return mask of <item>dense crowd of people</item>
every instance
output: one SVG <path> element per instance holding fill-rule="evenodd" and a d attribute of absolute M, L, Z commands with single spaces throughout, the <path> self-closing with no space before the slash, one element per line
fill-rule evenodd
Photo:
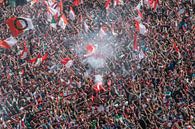
<path fill-rule="evenodd" d="M 139 48 L 143 51 L 144 57 L 140 59 L 138 52 L 134 50 L 132 44 L 134 37 L 135 30 L 134 25 L 134 18 L 137 13 L 134 9 L 140 1 L 132 0 L 124 0 L 124 4 L 116 6 L 110 5 L 110 9 L 105 9 L 105 0 L 85 0 L 77 6 L 73 7 L 76 16 L 76 20 L 69 20 L 68 15 L 70 5 L 72 5 L 72 1 L 65 1 L 63 3 L 64 8 L 63 13 L 67 16 L 68 24 L 64 30 L 57 26 L 57 29 L 51 27 L 47 20 L 46 7 L 44 2 L 40 1 L 32 6 L 29 3 L 23 6 L 19 6 L 12 8 L 8 6 L 4 6 L 0 8 L 0 38 L 3 39 L 10 37 L 10 31 L 5 21 L 12 16 L 27 16 L 31 18 L 35 29 L 26 31 L 21 35 L 17 37 L 18 41 L 17 45 L 9 49 L 0 48 L 0 129 L 10 129 L 14 128 L 19 129 L 48 129 L 85 129 L 90 128 L 97 129 L 101 128 L 106 129 L 128 128 L 133 129 L 139 128 L 148 129 L 191 129 L 195 128 L 195 45 L 195 0 L 181 0 L 163 1 L 159 0 L 156 10 L 154 10 L 144 4 L 141 8 L 143 16 L 142 22 L 148 30 L 146 35 L 142 35 L 137 32 L 138 38 L 137 40 Z M 73 49 L 74 45 L 78 44 L 82 41 L 82 37 L 98 33 L 102 25 L 110 36 L 114 30 L 115 38 L 120 48 L 117 52 L 115 57 L 108 59 L 105 68 L 97 69 L 91 68 L 89 64 L 84 64 Z M 103 85 L 104 89 L 97 91 L 93 89 L 95 75 L 100 73 L 103 74 Z M 33 65 L 28 61 L 39 54 L 43 55 L 48 52 L 48 58 L 38 66 Z M 70 68 L 66 68 L 60 61 L 63 57 L 70 57 L 74 62 Z M 21 59 L 19 52 L 23 50 L 24 42 L 26 43 L 29 50 L 25 59 Z M 90 30 L 87 33 L 82 25 L 85 20 Z M 89 76 L 85 73 L 90 69 Z"/>

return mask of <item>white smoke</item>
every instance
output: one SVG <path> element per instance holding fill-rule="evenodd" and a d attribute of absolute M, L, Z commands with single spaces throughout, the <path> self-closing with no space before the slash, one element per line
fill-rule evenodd
<path fill-rule="evenodd" d="M 95 76 L 95 83 L 98 83 L 103 82 L 103 78 L 102 75 L 98 75 L 100 74 L 96 75 Z"/>

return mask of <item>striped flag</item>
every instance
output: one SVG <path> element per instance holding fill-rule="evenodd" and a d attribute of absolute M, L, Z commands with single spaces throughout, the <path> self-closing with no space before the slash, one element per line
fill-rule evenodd
<path fill-rule="evenodd" d="M 17 41 L 14 37 L 10 37 L 4 40 L 0 40 L 0 47 L 7 49 L 9 49 L 17 43 Z"/>

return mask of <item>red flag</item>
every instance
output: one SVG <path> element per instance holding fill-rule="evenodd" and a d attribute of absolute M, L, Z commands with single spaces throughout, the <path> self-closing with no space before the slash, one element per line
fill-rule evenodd
<path fill-rule="evenodd" d="M 140 26 L 139 23 L 140 25 L 139 21 L 135 20 L 135 27 L 138 32 L 140 32 Z"/>
<path fill-rule="evenodd" d="M 105 8 L 108 9 L 110 5 L 111 1 L 112 0 L 107 0 L 105 4 Z"/>
<path fill-rule="evenodd" d="M 31 59 L 27 62 L 31 63 L 35 63 L 37 59 L 37 57 L 35 57 Z"/>
<path fill-rule="evenodd" d="M 12 48 L 7 44 L 7 43 L 2 40 L 0 40 L 0 47 L 8 49 Z"/>
<path fill-rule="evenodd" d="M 135 31 L 134 36 L 134 41 L 133 48 L 136 52 L 138 50 L 137 39 L 137 35 Z"/>
<path fill-rule="evenodd" d="M 42 62 L 46 60 L 48 57 L 48 53 L 46 52 L 47 53 L 43 56 L 42 57 Z"/>
<path fill-rule="evenodd" d="M 74 6 L 79 6 L 80 2 L 79 0 L 74 0 L 73 5 Z"/>
<path fill-rule="evenodd" d="M 68 58 L 63 58 L 61 61 L 62 64 L 66 65 L 68 62 L 69 61 L 72 59 Z"/>
<path fill-rule="evenodd" d="M 13 18 L 10 18 L 6 20 L 6 24 L 8 25 L 9 29 L 11 32 L 12 36 L 16 37 L 20 34 L 23 33 L 23 30 L 20 30 L 16 29 L 16 26 L 20 28 L 22 28 L 23 27 L 21 23 L 18 21 L 17 21 L 15 26 L 14 23 L 17 18 L 15 17 L 11 17 Z"/>

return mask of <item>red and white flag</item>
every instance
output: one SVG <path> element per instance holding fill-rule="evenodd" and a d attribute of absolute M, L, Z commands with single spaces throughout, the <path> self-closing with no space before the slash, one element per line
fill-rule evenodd
<path fill-rule="evenodd" d="M 136 31 L 143 35 L 145 35 L 147 32 L 147 30 L 145 26 L 137 20 L 135 20 L 135 25 Z"/>
<path fill-rule="evenodd" d="M 65 29 L 68 23 L 67 19 L 64 14 L 63 14 L 60 19 L 58 25 L 63 29 Z"/>
<path fill-rule="evenodd" d="M 9 29 L 10 30 L 13 37 L 17 37 L 17 36 L 25 31 L 32 29 L 34 29 L 34 27 L 31 19 L 30 18 L 18 17 L 12 17 L 6 20 L 6 24 L 8 25 Z"/>
<path fill-rule="evenodd" d="M 72 66 L 73 62 L 73 60 L 67 57 L 68 58 L 63 58 L 61 61 L 61 63 L 65 65 L 67 67 L 65 68 L 70 68 Z"/>
<path fill-rule="evenodd" d="M 74 11 L 72 7 L 70 7 L 69 16 L 69 17 L 72 21 L 75 20 L 76 16 Z"/>
<path fill-rule="evenodd" d="M 14 37 L 10 37 L 4 40 L 0 40 L 0 47 L 7 49 L 9 49 L 17 43 L 17 41 Z"/>
<path fill-rule="evenodd" d="M 34 64 L 35 62 L 35 66 L 38 66 L 39 65 L 48 58 L 48 53 L 46 53 L 46 54 L 42 56 L 39 54 L 38 55 L 38 56 L 33 58 L 28 61 L 30 63 Z"/>
<path fill-rule="evenodd" d="M 46 54 L 41 57 L 40 54 L 38 55 L 37 60 L 35 66 L 38 66 L 48 58 L 48 53 L 44 53 Z"/>

